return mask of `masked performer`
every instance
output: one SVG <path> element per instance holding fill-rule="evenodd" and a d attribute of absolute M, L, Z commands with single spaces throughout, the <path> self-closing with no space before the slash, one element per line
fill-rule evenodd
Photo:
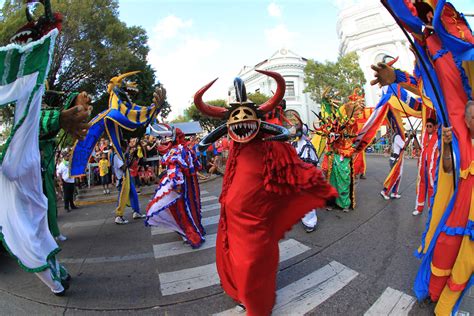
<path fill-rule="evenodd" d="M 56 295 L 63 296 L 68 286 L 69 275 L 56 258 L 59 248 L 49 230 L 48 223 L 48 201 L 43 193 L 39 147 L 40 113 L 45 82 L 53 55 L 55 41 L 61 27 L 62 16 L 58 13 L 52 13 L 49 0 L 42 1 L 45 8 L 45 14 L 35 21 L 27 9 L 27 15 L 29 22 L 10 39 L 14 43 L 0 49 L 0 102 L 1 106 L 13 104 L 15 109 L 12 131 L 0 153 L 0 200 L 2 204 L 0 215 L 0 239 L 7 250 L 25 271 L 35 273 Z"/>
<path fill-rule="evenodd" d="M 289 133 L 285 128 L 262 121 L 263 115 L 279 104 L 285 94 L 285 82 L 282 76 L 277 73 L 268 71 L 257 71 L 276 79 L 278 87 L 274 96 L 258 108 L 247 97 L 243 81 L 237 78 L 234 83 L 236 90 L 237 102 L 230 104 L 230 108 L 214 107 L 203 102 L 202 97 L 214 82 L 209 83 L 195 94 L 194 101 L 197 108 L 205 115 L 227 120 L 227 123 L 220 126 L 201 141 L 200 148 L 205 148 L 227 133 L 233 141 L 226 167 L 222 191 L 220 198 L 221 211 L 216 244 L 216 263 L 222 286 L 226 293 L 236 301 L 246 307 L 248 315 L 270 315 L 275 301 L 276 279 L 279 253 L 278 242 L 283 236 L 308 210 L 324 206 L 326 201 L 335 197 L 337 193 L 324 179 L 320 171 L 312 165 L 302 162 L 290 144 L 276 141 L 287 141 Z"/>
<path fill-rule="evenodd" d="M 162 165 L 166 170 L 164 175 L 161 179 L 154 198 L 149 204 L 147 208 L 147 218 L 145 224 L 148 226 L 157 226 L 172 229 L 182 236 L 185 241 L 193 248 L 199 248 L 205 240 L 205 231 L 201 223 L 201 212 L 200 191 L 197 176 L 197 172 L 200 168 L 197 156 L 186 146 L 185 135 L 180 129 L 170 128 L 164 125 L 156 124 L 152 128 L 154 133 L 159 136 L 168 136 L 168 141 L 167 145 L 161 145 L 159 151 L 163 156 L 162 161 Z M 155 130 L 158 125 L 165 127 L 160 130 Z"/>
<path fill-rule="evenodd" d="M 298 155 L 304 162 L 314 165 L 315 167 L 318 165 L 319 159 L 315 149 L 309 138 L 309 129 L 307 125 L 302 123 L 302 122 L 298 117 L 299 121 L 296 133 L 299 136 L 292 142 L 292 146 L 295 148 Z M 313 209 L 305 215 L 302 219 L 302 223 L 304 228 L 307 233 L 313 232 L 316 228 L 317 223 L 318 219 L 317 216 L 316 209 Z"/>
<path fill-rule="evenodd" d="M 136 71 L 113 77 L 110 81 L 108 86 L 109 100 L 109 108 L 98 115 L 90 122 L 91 127 L 85 139 L 76 142 L 71 160 L 71 176 L 79 176 L 84 174 L 90 157 L 95 146 L 102 134 L 106 132 L 109 138 L 112 142 L 113 148 L 117 156 L 117 163 L 125 166 L 122 170 L 124 174 L 119 184 L 118 204 L 116 210 L 115 224 L 126 224 L 129 222 L 124 217 L 124 209 L 129 201 L 133 211 L 133 218 L 138 219 L 146 216 L 140 213 L 140 208 L 137 194 L 134 183 L 131 179 L 130 173 L 127 162 L 128 161 L 126 153 L 122 150 L 121 145 L 123 139 L 121 127 L 130 131 L 136 129 L 141 126 L 146 126 L 155 119 L 166 100 L 166 90 L 159 85 L 155 90 L 153 104 L 147 107 L 137 105 L 132 102 L 130 95 L 137 92 L 137 83 L 126 80 L 127 78 L 140 72 Z M 114 162 L 114 167 L 117 167 Z"/>
<path fill-rule="evenodd" d="M 407 1 L 386 0 L 385 4 L 400 25 L 412 34 L 415 39 L 413 43 L 420 66 L 418 69 L 421 80 L 404 72 L 381 65 L 373 67 L 377 74 L 377 78 L 372 84 L 379 83 L 383 85 L 396 81 L 425 91 L 436 109 L 437 121 L 446 126 L 451 125 L 453 141 L 448 152 L 454 159 L 452 175 L 448 175 L 438 166 L 438 177 L 435 189 L 436 194 L 431 208 L 427 230 L 423 235 L 422 244 L 417 255 L 423 259 L 415 283 L 415 291 L 419 300 L 430 296 L 432 300 L 438 301 L 435 311 L 436 315 L 447 315 L 454 314 L 463 295 L 474 282 L 472 275 L 474 268 L 473 249 L 474 195 L 474 149 L 468 127 L 465 123 L 466 104 L 472 99 L 474 60 L 474 38 L 467 22 L 459 12 L 450 4 L 443 0 L 433 1 L 420 1 L 413 4 Z"/>
<path fill-rule="evenodd" d="M 345 212 L 355 208 L 355 190 L 354 185 L 355 179 L 352 156 L 354 152 L 353 141 L 356 136 L 357 128 L 355 117 L 357 117 L 362 108 L 361 105 L 362 98 L 355 94 L 350 97 L 349 102 L 340 106 L 334 101 L 325 95 L 322 101 L 322 114 L 319 115 L 320 123 L 319 127 L 314 126 L 316 133 L 326 139 L 327 149 L 323 163 L 323 168 L 327 173 L 330 184 L 338 189 L 338 196 L 334 204 L 339 207 Z"/>

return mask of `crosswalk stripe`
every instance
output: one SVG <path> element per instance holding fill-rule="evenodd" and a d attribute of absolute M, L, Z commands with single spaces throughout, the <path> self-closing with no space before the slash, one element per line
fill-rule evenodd
<path fill-rule="evenodd" d="M 352 281 L 359 273 L 335 261 L 333 261 L 325 266 L 302 278 L 277 291 L 277 299 L 272 315 L 303 315 L 309 312 L 325 301 Z M 234 308 L 214 315 L 238 315 Z"/>
<path fill-rule="evenodd" d="M 319 305 L 344 287 L 358 275 L 357 272 L 333 260 L 327 265 L 289 285 L 277 291 L 277 301 L 273 310 L 273 315 L 302 315 L 310 311 Z"/>
<path fill-rule="evenodd" d="M 415 298 L 402 292 L 389 287 L 388 287 L 377 300 L 363 316 L 385 316 L 383 315 L 392 316 L 399 316 L 408 315 L 408 314 L 415 302 Z"/>
<path fill-rule="evenodd" d="M 202 197 L 201 200 L 201 202 L 205 202 L 209 201 L 218 200 L 218 197 L 214 196 L 205 196 L 207 197 Z"/>
<path fill-rule="evenodd" d="M 358 275 L 357 272 L 333 260 L 327 265 L 289 285 L 277 291 L 277 301 L 273 310 L 273 315 L 302 315 L 310 311 L 319 305 L 344 287 Z"/>
<path fill-rule="evenodd" d="M 184 245 L 182 241 L 179 241 L 153 245 L 153 249 L 156 259 L 160 258 L 177 255 L 193 252 L 195 252 L 215 247 L 217 234 L 214 234 L 205 236 L 206 240 L 199 249 L 192 249 L 189 245 Z"/>
<path fill-rule="evenodd" d="M 215 204 L 205 205 L 207 206 L 202 206 L 201 210 L 202 212 L 206 212 L 214 210 L 220 209 L 221 206 L 220 203 L 213 203 Z"/>
<path fill-rule="evenodd" d="M 203 218 L 201 222 L 202 224 L 205 228 L 212 225 L 217 224 L 219 221 L 220 216 L 219 215 L 215 215 L 217 216 L 214 216 Z M 169 229 L 158 227 L 153 227 L 152 226 L 151 231 L 152 236 L 170 233 L 174 232 L 173 231 Z"/>
<path fill-rule="evenodd" d="M 219 284 L 219 279 L 216 268 L 215 263 L 210 264 L 197 267 L 159 274 L 161 290 L 163 296 L 181 293 L 203 288 L 210 286 Z M 280 262 L 283 262 L 309 250 L 310 248 L 299 242 L 293 239 L 289 239 L 279 243 L 280 253 Z"/>

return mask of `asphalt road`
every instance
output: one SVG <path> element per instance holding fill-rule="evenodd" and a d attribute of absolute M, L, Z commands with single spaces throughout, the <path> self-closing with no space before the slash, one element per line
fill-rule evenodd
<path fill-rule="evenodd" d="M 0 255 L 0 314 L 48 314 L 100 314 L 207 315 L 226 311 L 234 307 L 234 303 L 222 292 L 215 271 L 215 249 L 213 245 L 219 212 L 218 198 L 222 182 L 217 179 L 202 185 L 204 210 L 203 216 L 208 235 L 206 243 L 200 250 L 192 250 L 174 233 L 144 227 L 142 220 L 131 220 L 130 225 L 118 226 L 113 223 L 114 203 L 85 206 L 70 213 L 60 213 L 60 222 L 63 232 L 69 239 L 61 244 L 60 260 L 66 264 L 73 278 L 71 287 L 64 298 L 55 297 L 36 277 L 22 271 L 13 259 L 4 254 Z M 367 179 L 357 183 L 357 208 L 351 212 L 318 210 L 319 223 L 316 232 L 308 234 L 297 224 L 280 244 L 281 258 L 275 315 L 285 315 L 297 313 L 312 315 L 386 315 L 391 311 L 395 315 L 432 315 L 433 305 L 415 302 L 411 288 L 419 263 L 413 255 L 425 226 L 426 214 L 415 218 L 411 215 L 415 202 L 416 161 L 407 159 L 401 188 L 402 199 L 385 201 L 379 194 L 388 169 L 387 157 L 368 157 Z M 141 197 L 141 206 L 145 207 L 149 197 Z M 131 210 L 126 215 L 131 218 Z"/>

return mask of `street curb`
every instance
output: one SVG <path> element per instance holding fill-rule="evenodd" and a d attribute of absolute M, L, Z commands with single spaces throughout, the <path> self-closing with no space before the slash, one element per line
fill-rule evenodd
<path fill-rule="evenodd" d="M 76 199 L 75 204 L 79 206 L 84 206 L 95 205 L 103 203 L 110 203 L 117 202 L 117 197 L 113 198 L 110 198 L 101 200 L 93 201 L 83 201 L 77 200 Z M 216 176 L 208 179 L 202 180 L 199 181 L 199 184 L 203 184 L 206 183 L 211 182 L 219 178 L 221 176 Z M 139 194 L 139 196 L 147 197 L 148 196 L 153 196 L 156 192 L 153 192 L 149 193 Z"/>

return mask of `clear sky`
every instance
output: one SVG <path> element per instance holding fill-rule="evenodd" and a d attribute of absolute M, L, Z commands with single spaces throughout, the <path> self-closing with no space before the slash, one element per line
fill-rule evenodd
<path fill-rule="evenodd" d="M 202 86 L 217 77 L 220 78 L 206 95 L 207 99 L 226 98 L 227 90 L 233 79 L 244 65 L 254 65 L 269 57 L 281 47 L 285 47 L 304 57 L 319 60 L 335 60 L 338 55 L 339 42 L 336 31 L 336 24 L 338 12 L 341 6 L 352 4 L 353 0 L 189 0 L 120 0 L 120 16 L 127 24 L 144 26 L 149 35 L 151 51 L 148 59 L 156 71 L 156 77 L 167 87 L 169 100 L 174 109 L 172 117 L 180 114 L 191 103 L 193 94 Z M 462 12 L 467 11 L 474 12 L 474 0 L 454 0 L 456 7 Z M 358 0 L 362 1 L 378 1 L 376 0 Z"/>
<path fill-rule="evenodd" d="M 268 58 L 281 47 L 285 47 L 304 57 L 319 60 L 336 60 L 338 53 L 339 42 L 336 32 L 337 15 L 340 7 L 362 1 L 374 2 L 379 0 L 120 0 L 120 18 L 128 25 L 140 25 L 148 31 L 150 51 L 149 61 L 156 71 L 156 78 L 164 84 L 168 91 L 168 98 L 174 110 L 171 117 L 179 116 L 189 104 L 195 91 L 216 77 L 220 78 L 205 97 L 209 99 L 226 98 L 227 90 L 233 79 L 244 65 L 254 65 Z M 474 0 L 451 0 L 459 11 L 474 13 Z M 0 6 L 5 1 L 0 0 Z M 472 26 L 474 19 L 470 19 Z"/>
<path fill-rule="evenodd" d="M 168 90 L 169 100 L 175 110 L 172 115 L 179 115 L 189 104 L 194 93 L 205 84 L 217 77 L 220 78 L 205 97 L 210 99 L 219 98 L 226 98 L 227 88 L 232 85 L 232 80 L 244 65 L 254 65 L 269 57 L 281 47 L 285 47 L 304 57 L 321 60 L 337 58 L 338 41 L 335 27 L 338 9 L 330 0 L 294 1 L 242 1 L 220 0 L 195 1 L 187 0 L 162 1 L 142 0 L 120 0 L 120 17 L 129 24 L 141 25 L 148 31 L 151 50 L 149 61 L 156 70 L 156 76 Z"/>

